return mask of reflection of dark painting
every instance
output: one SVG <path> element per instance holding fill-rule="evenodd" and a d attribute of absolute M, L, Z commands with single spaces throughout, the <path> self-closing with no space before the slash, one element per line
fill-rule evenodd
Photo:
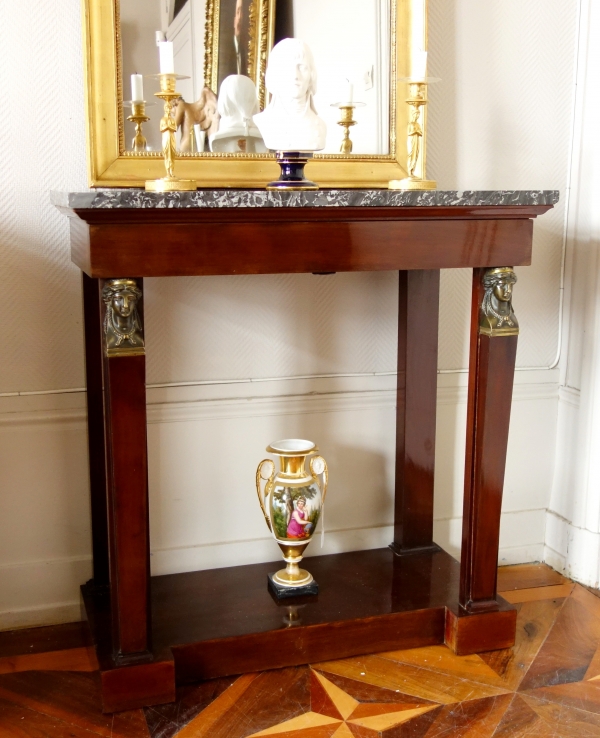
<path fill-rule="evenodd" d="M 232 74 L 249 74 L 248 63 L 249 35 L 249 19 L 251 0 L 220 0 L 219 25 L 218 78 L 218 88 L 226 77 Z"/>

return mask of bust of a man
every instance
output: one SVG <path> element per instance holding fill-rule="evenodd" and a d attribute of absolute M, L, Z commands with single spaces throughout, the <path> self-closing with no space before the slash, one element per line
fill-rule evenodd
<path fill-rule="evenodd" d="M 309 152 L 323 149 L 326 141 L 326 124 L 317 114 L 313 100 L 316 91 L 317 75 L 312 52 L 302 40 L 287 38 L 278 43 L 271 52 L 265 77 L 266 87 L 272 98 L 264 111 L 254 116 L 254 120 L 260 131 L 267 147 L 272 150 L 287 152 Z"/>
<path fill-rule="evenodd" d="M 253 115 L 258 113 L 259 108 L 255 85 L 249 77 L 242 75 L 230 75 L 221 84 L 218 101 L 218 111 L 220 118 L 219 129 L 209 137 L 211 151 L 220 152 L 265 153 L 266 149 L 259 131 L 253 121 Z"/>

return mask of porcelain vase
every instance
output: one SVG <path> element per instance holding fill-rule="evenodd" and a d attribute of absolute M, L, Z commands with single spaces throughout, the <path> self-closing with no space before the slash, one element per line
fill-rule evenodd
<path fill-rule="evenodd" d="M 272 580 L 281 587 L 294 588 L 310 585 L 313 581 L 312 575 L 299 567 L 303 554 L 315 533 L 323 510 L 328 482 L 328 469 L 324 458 L 320 456 L 316 445 L 310 441 L 299 439 L 287 439 L 272 443 L 265 451 L 279 458 L 279 471 L 272 459 L 265 459 L 259 464 L 256 475 L 256 484 L 259 501 L 266 522 L 281 550 L 287 566 L 273 575 Z"/>

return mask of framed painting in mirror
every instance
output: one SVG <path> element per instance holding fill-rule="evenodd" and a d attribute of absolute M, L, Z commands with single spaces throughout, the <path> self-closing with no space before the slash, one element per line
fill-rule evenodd
<path fill-rule="evenodd" d="M 215 102 L 222 82 L 230 74 L 243 74 L 254 81 L 261 111 L 267 103 L 264 80 L 270 48 L 283 37 L 303 38 L 314 54 L 318 73 L 317 110 L 327 124 L 327 143 L 310 164 L 310 177 L 322 187 L 386 187 L 389 180 L 406 176 L 407 87 L 401 78 L 407 75 L 415 35 L 410 33 L 412 0 L 175 0 L 166 14 L 163 4 L 172 0 L 83 0 L 86 98 L 90 185 L 94 187 L 137 187 L 164 174 L 158 125 L 163 105 L 155 97 L 159 56 L 155 41 L 161 37 L 173 42 L 178 92 L 186 105 L 197 105 L 208 95 Z M 277 177 L 279 168 L 272 153 L 214 153 L 207 138 L 205 146 L 181 146 L 176 161 L 176 176 L 196 180 L 201 188 L 226 187 L 260 188 Z M 132 123 L 128 122 L 129 77 L 134 74 L 143 75 L 147 120 L 143 129 L 148 145 L 132 149 Z M 339 106 L 348 88 L 353 91 L 356 108 L 352 153 L 340 153 L 340 142 L 344 132 L 339 124 Z M 419 47 L 426 46 L 426 26 Z"/>
<path fill-rule="evenodd" d="M 273 44 L 275 10 L 276 0 L 206 0 L 205 30 L 204 74 L 205 86 L 216 92 L 220 89 L 222 81 L 229 75 L 245 75 L 251 78 L 255 83 L 261 108 L 264 107 L 265 96 L 264 77 L 269 50 Z"/>

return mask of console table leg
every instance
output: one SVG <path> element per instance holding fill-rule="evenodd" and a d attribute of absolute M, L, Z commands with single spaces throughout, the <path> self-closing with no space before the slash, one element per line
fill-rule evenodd
<path fill-rule="evenodd" d="M 436 270 L 416 270 L 399 272 L 399 311 L 396 445 L 396 479 L 394 541 L 391 548 L 398 554 L 411 553 L 433 548 L 433 510 L 437 375 L 440 271 Z"/>
<path fill-rule="evenodd" d="M 103 365 L 101 309 L 101 299 L 99 281 L 82 273 L 85 339 L 85 363 L 87 386 L 88 444 L 91 505 L 93 564 L 93 586 L 106 587 L 109 583 L 109 560 L 107 514 L 106 457 L 104 430 Z"/>
<path fill-rule="evenodd" d="M 513 384 L 518 335 L 518 324 L 512 309 L 512 286 L 517 279 L 510 267 L 494 269 L 474 269 L 471 332 L 464 503 L 460 593 L 460 606 L 466 613 L 480 613 L 497 611 L 499 607 L 496 597 L 500 519 Z"/>
<path fill-rule="evenodd" d="M 115 664 L 127 664 L 150 660 L 150 628 L 149 585 L 150 573 L 147 468 L 146 396 L 145 389 L 145 355 L 142 318 L 141 280 L 120 280 L 102 281 L 105 400 L 106 420 L 105 430 L 108 465 L 108 527 L 110 551 L 110 589 L 112 620 L 112 651 Z"/>

